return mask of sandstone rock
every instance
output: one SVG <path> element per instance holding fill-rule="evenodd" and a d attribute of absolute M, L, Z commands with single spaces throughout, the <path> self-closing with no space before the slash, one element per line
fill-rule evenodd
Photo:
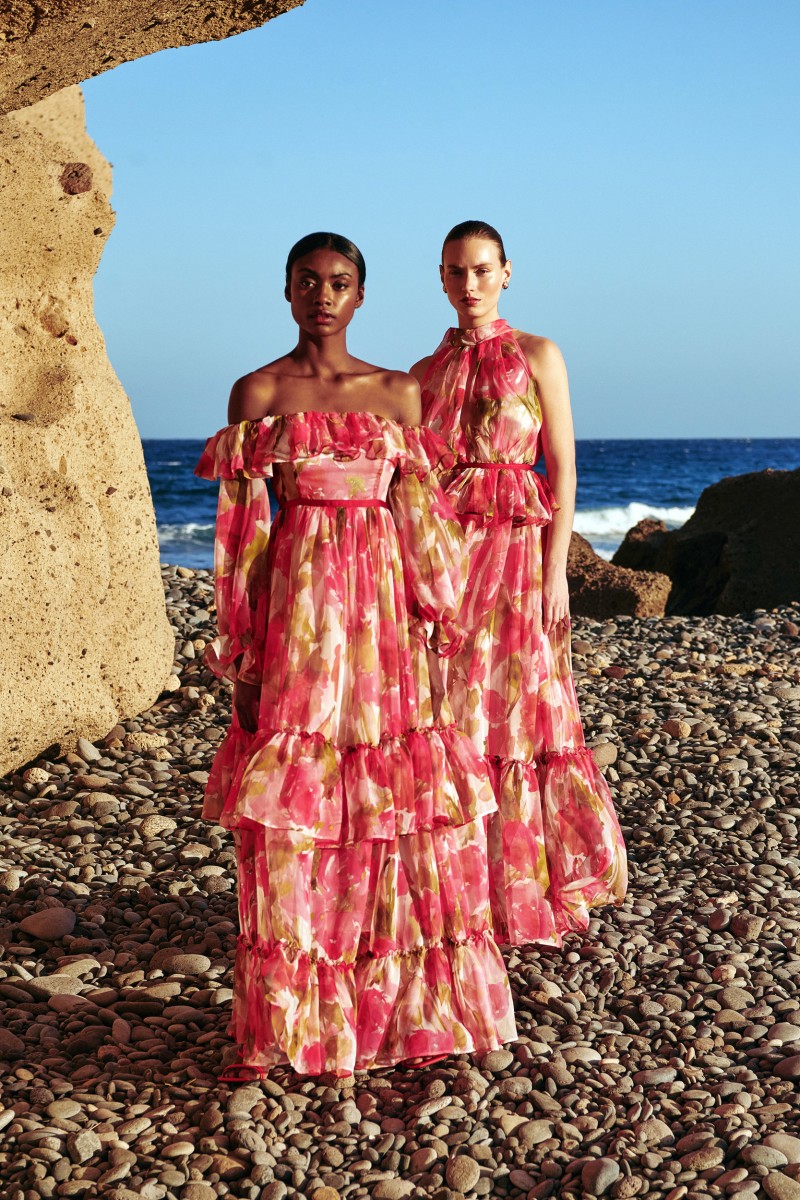
<path fill-rule="evenodd" d="M 31 767 L 23 773 L 23 781 L 36 786 L 40 786 L 48 783 L 50 779 L 49 773 L 41 767 Z"/>
<path fill-rule="evenodd" d="M 667 606 L 668 614 L 706 615 L 711 613 L 732 614 L 761 607 L 770 608 L 800 598 L 800 522 L 791 518 L 800 510 L 800 468 L 793 471 L 763 471 L 726 478 L 704 490 L 690 519 L 679 530 L 667 531 L 640 525 L 630 532 L 612 561 L 629 566 L 637 564 L 669 576 L 671 584 Z"/>
<path fill-rule="evenodd" d="M 54 906 L 31 914 L 23 918 L 19 923 L 20 930 L 30 936 L 46 940 L 57 940 L 72 932 L 76 922 L 76 916 L 72 910 L 59 906 Z"/>
<path fill-rule="evenodd" d="M 120 4 L 115 0 L 72 0 L 68 3 L 47 1 L 35 4 L 27 1 L 3 5 L 0 21 L 0 41 L 13 47 L 13 55 L 6 54 L 0 86 L 0 113 L 22 108 L 65 88 L 121 64 L 166 48 L 222 39 L 262 25 L 271 19 L 302 4 L 305 0 L 224 0 L 211 6 L 198 5 L 196 0 L 177 0 L 169 5 L 151 2 Z"/>
<path fill-rule="evenodd" d="M 148 753 L 167 746 L 169 740 L 163 735 L 140 732 L 134 732 L 126 735 L 124 739 L 124 745 L 126 749 L 139 753 Z"/>
<path fill-rule="evenodd" d="M 642 571 L 633 571 L 613 565 L 597 555 L 585 539 L 573 532 L 571 540 L 567 566 L 571 610 L 573 614 L 601 619 L 626 614 L 643 617 L 663 615 L 670 588 L 670 581 L 666 576 Z"/>
<path fill-rule="evenodd" d="M 0 364 L 4 381 L 0 433 L 0 543 L 6 548 L 1 576 L 5 616 L 0 634 L 4 679 L 0 709 L 0 774 L 20 765 L 51 744 L 75 745 L 80 735 L 89 741 L 106 733 L 119 717 L 139 713 L 157 697 L 172 665 L 173 638 L 166 618 L 153 511 L 140 443 L 127 399 L 111 368 L 93 313 L 93 275 L 114 218 L 109 205 L 110 169 L 84 130 L 81 92 L 73 88 L 21 113 L 0 119 L 0 203 L 6 216 L 0 229 Z M 59 179 L 66 163 L 83 163 L 91 170 L 92 186 L 83 192 L 65 191 Z M 16 70 L 25 56 L 19 43 L 12 61 Z"/>
<path fill-rule="evenodd" d="M 174 819 L 158 814 L 150 814 L 142 820 L 140 828 L 141 836 L 147 840 L 159 837 L 163 834 L 168 835 L 174 832 L 177 826 Z"/>

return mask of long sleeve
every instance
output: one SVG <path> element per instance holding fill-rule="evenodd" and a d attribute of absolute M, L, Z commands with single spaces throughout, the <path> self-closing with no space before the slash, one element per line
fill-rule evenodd
<path fill-rule="evenodd" d="M 464 640 L 464 632 L 457 620 L 464 588 L 462 533 L 457 519 L 433 473 L 420 475 L 403 463 L 390 488 L 389 503 L 395 523 L 402 556 L 407 607 L 412 618 L 434 625 L 428 636 L 430 646 L 441 656 L 448 657 L 457 652 Z"/>
<path fill-rule="evenodd" d="M 219 635 L 206 647 L 205 662 L 217 676 L 252 683 L 259 682 L 262 675 L 260 657 L 263 652 L 259 639 L 253 637 L 254 620 L 266 573 L 266 553 L 270 530 L 270 504 L 266 478 L 222 478 L 220 484 L 215 539 L 214 569 L 215 573 L 215 595 Z"/>

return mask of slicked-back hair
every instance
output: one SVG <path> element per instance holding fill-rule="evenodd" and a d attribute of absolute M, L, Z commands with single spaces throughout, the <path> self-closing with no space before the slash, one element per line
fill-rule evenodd
<path fill-rule="evenodd" d="M 505 265 L 507 259 L 501 235 L 495 228 L 486 222 L 474 220 L 467 220 L 455 225 L 445 237 L 442 249 L 442 259 L 444 255 L 444 248 L 451 242 L 473 237 L 484 238 L 495 243 L 499 253 L 501 264 Z"/>
<path fill-rule="evenodd" d="M 286 288 L 288 292 L 290 286 L 292 267 L 300 259 L 318 249 L 332 250 L 351 261 L 357 268 L 359 286 L 363 286 L 366 278 L 366 266 L 364 258 L 357 246 L 351 241 L 341 235 L 330 232 L 316 232 L 306 235 L 293 245 L 289 253 L 286 264 Z"/>

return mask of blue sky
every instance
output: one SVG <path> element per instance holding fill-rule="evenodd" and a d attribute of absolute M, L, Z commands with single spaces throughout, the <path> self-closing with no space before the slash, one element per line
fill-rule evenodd
<path fill-rule="evenodd" d="M 501 312 L 512 324 L 557 340 L 567 360 L 578 437 L 800 436 L 800 71 L 800 4 L 789 0 L 496 0 L 403 0 L 307 0 L 304 6 L 234 40 L 156 54 L 84 84 L 89 130 L 114 167 L 116 224 L 96 278 L 97 311 L 113 363 L 129 394 L 143 437 L 199 437 L 223 425 L 228 392 L 234 378 L 292 348 L 296 335 L 282 292 L 285 257 L 293 241 L 313 229 L 335 229 L 359 243 L 368 266 L 366 302 L 351 326 L 350 350 L 381 365 L 403 368 L 435 348 L 453 315 L 436 274 L 442 237 L 454 222 L 477 216 L 500 228 L 515 272 Z"/>

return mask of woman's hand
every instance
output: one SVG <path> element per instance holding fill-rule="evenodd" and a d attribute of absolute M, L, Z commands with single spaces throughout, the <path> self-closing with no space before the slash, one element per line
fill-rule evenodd
<path fill-rule="evenodd" d="M 258 711 L 260 696 L 260 686 L 238 681 L 234 684 L 233 697 L 233 705 L 240 727 L 251 734 L 257 732 L 258 724 Z"/>
<path fill-rule="evenodd" d="M 550 635 L 559 623 L 569 619 L 569 596 L 566 571 L 564 567 L 551 568 L 546 566 L 543 579 L 543 631 L 545 635 Z"/>

